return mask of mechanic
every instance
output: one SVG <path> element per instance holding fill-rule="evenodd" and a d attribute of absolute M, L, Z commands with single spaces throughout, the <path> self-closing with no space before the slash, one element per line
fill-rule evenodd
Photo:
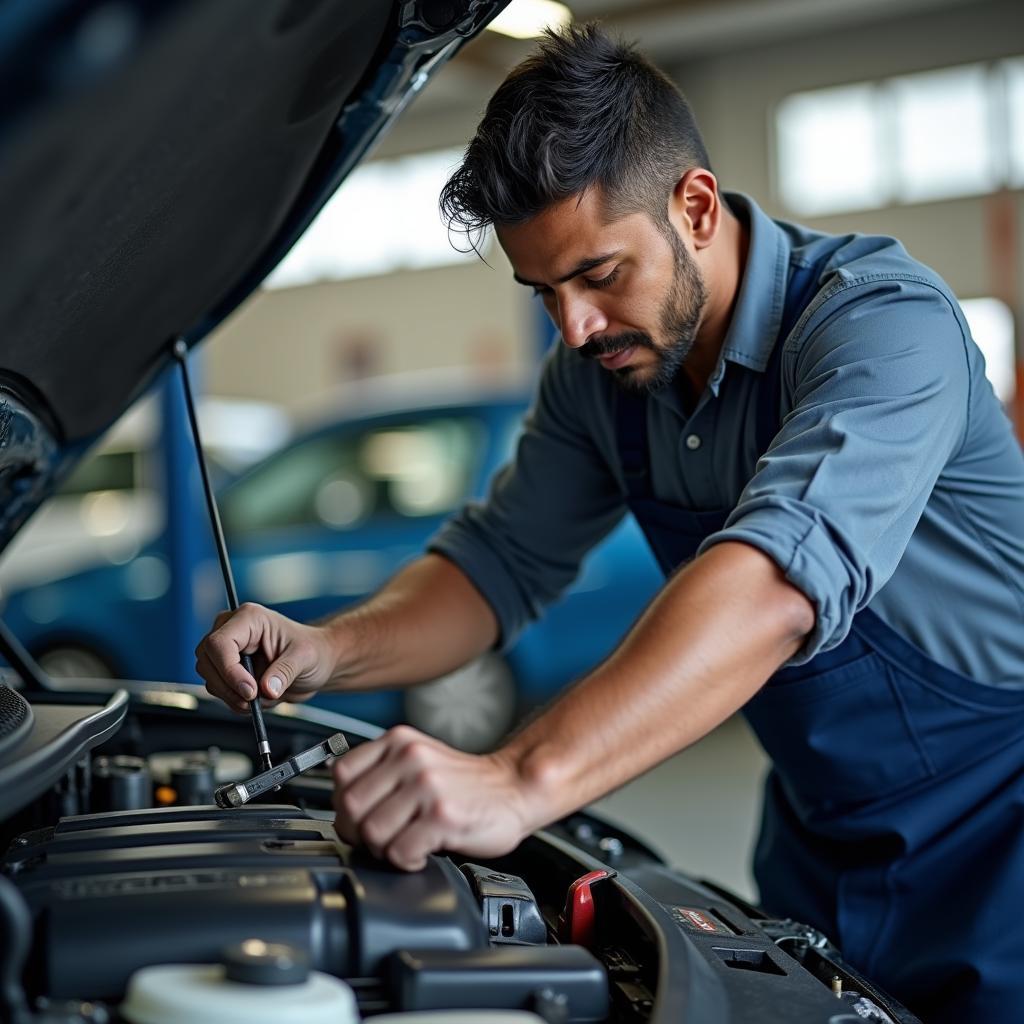
<path fill-rule="evenodd" d="M 486 501 L 463 509 L 415 560 L 366 603 L 318 625 L 301 625 L 254 604 L 220 617 L 197 649 L 197 668 L 210 691 L 241 712 L 256 689 L 239 652 L 262 656 L 258 692 L 267 699 L 303 700 L 318 691 L 383 687 L 434 679 L 513 637 L 573 580 L 582 557 L 629 511 L 639 520 L 668 580 L 612 656 L 488 756 L 469 755 L 401 726 L 335 762 L 337 829 L 410 871 L 442 847 L 481 857 L 505 853 L 532 831 L 586 804 L 687 746 L 741 708 L 773 761 L 754 869 L 766 909 L 824 929 L 853 963 L 929 1021 L 1018 1021 L 1024 994 L 1024 461 L 950 288 L 890 237 L 827 235 L 768 218 L 749 197 L 720 191 L 691 112 L 674 85 L 631 48 L 586 25 L 547 38 L 501 85 L 440 201 L 449 223 L 475 243 L 491 224 L 519 282 L 539 293 L 564 342 L 549 355 L 514 461 L 497 477 Z"/>

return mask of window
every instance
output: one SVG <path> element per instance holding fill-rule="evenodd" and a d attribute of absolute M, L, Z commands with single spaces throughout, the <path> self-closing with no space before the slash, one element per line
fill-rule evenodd
<path fill-rule="evenodd" d="M 137 486 L 137 463 L 140 453 L 133 451 L 101 451 L 96 454 L 83 460 L 74 470 L 62 486 L 59 493 L 65 495 L 82 495 L 100 491 L 130 491 Z"/>
<path fill-rule="evenodd" d="M 366 430 L 339 429 L 294 444 L 225 490 L 221 498 L 225 529 L 233 535 L 278 529 L 310 527 L 342 532 L 372 523 L 392 522 L 445 514 L 457 508 L 469 490 L 480 453 L 482 440 L 480 424 L 468 418 L 438 418 L 415 422 L 402 422 Z"/>
<path fill-rule="evenodd" d="M 841 205 L 863 208 L 875 205 L 886 187 L 882 177 L 883 166 L 880 128 L 874 115 L 874 87 L 866 85 L 793 95 L 780 106 L 777 119 L 779 150 L 779 178 L 787 204 L 805 214 L 825 213 Z"/>
<path fill-rule="evenodd" d="M 1005 185 L 1024 186 L 1024 58 L 989 65 L 973 64 L 865 83 L 793 94 L 782 101 L 775 114 L 778 191 L 783 202 L 797 214 L 815 216 L 985 193 Z"/>
<path fill-rule="evenodd" d="M 975 65 L 893 79 L 887 91 L 891 99 L 895 133 L 897 198 L 904 202 L 918 202 L 991 191 L 996 185 L 988 120 L 988 71 L 983 66 Z"/>
<path fill-rule="evenodd" d="M 1008 143 L 1008 179 L 1011 187 L 1019 188 L 1024 187 L 1024 59 L 1016 59 L 1003 62 L 1007 117 L 1009 122 Z"/>
<path fill-rule="evenodd" d="M 1014 320 L 1012 312 L 1007 305 L 998 299 L 986 297 L 964 300 L 960 303 L 974 339 L 985 357 L 987 375 L 999 399 L 1006 405 L 1014 399 L 1016 362 L 1014 339 Z"/>

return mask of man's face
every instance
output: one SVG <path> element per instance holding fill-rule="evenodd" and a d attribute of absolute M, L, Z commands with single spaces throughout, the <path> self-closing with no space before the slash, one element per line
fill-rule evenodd
<path fill-rule="evenodd" d="M 693 346 L 708 294 L 700 271 L 674 227 L 657 225 L 648 213 L 639 211 L 609 222 L 598 191 L 592 190 L 582 197 L 560 201 L 522 224 L 496 227 L 496 234 L 513 267 L 516 280 L 540 293 L 547 311 L 567 344 L 585 357 L 596 359 L 627 388 L 654 390 L 671 381 Z"/>

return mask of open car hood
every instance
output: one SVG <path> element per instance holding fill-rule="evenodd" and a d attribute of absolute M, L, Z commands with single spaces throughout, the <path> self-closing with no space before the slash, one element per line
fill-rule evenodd
<path fill-rule="evenodd" d="M 430 76 L 509 1 L 495 0 L 123 0 L 10 0 L 0 12 L 0 261 L 0 531 L 0 549 L 97 436 L 116 419 L 168 363 L 176 337 L 194 345 L 244 300 L 286 253 L 341 182 Z"/>

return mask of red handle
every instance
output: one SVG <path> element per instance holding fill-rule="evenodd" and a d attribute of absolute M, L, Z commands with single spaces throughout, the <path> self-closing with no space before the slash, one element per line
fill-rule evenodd
<path fill-rule="evenodd" d="M 607 870 L 596 870 L 586 874 L 572 883 L 568 891 L 564 910 L 559 922 L 562 941 L 586 947 L 593 946 L 596 926 L 596 909 L 591 886 L 596 883 L 612 876 Z"/>

